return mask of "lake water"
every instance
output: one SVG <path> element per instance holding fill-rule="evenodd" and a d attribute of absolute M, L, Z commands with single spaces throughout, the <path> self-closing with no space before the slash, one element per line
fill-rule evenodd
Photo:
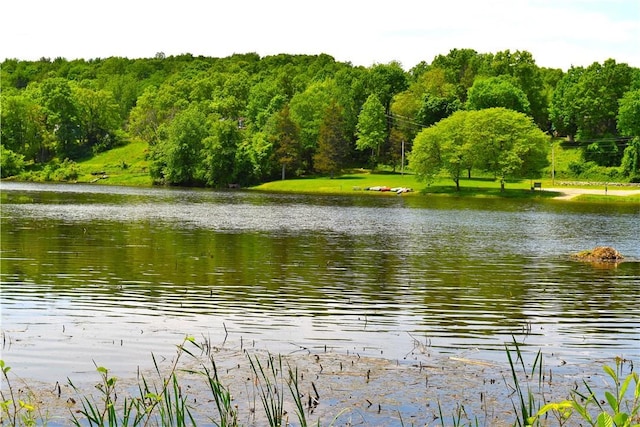
<path fill-rule="evenodd" d="M 10 183 L 2 182 L 1 274 L 2 358 L 21 377 L 51 381 L 95 377 L 95 363 L 118 373 L 135 372 L 137 366 L 152 364 L 150 354 L 171 354 L 186 334 L 224 345 L 264 348 L 272 352 L 290 353 L 302 350 L 348 352 L 402 361 L 415 349 L 416 339 L 436 354 L 504 361 L 504 344 L 515 339 L 526 344 L 525 351 L 572 363 L 609 363 L 615 356 L 638 360 L 640 355 L 640 255 L 638 206 L 534 200 L 463 199 L 439 196 L 339 197 L 265 194 L 251 192 Z M 569 254 L 598 245 L 612 245 L 628 258 L 618 265 L 597 265 L 570 260 Z"/>

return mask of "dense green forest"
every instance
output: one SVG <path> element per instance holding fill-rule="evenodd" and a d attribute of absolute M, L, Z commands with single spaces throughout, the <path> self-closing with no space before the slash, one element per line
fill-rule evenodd
<path fill-rule="evenodd" d="M 278 55 L 264 57 L 251 53 L 219 58 L 156 54 L 154 58 L 130 59 L 119 57 L 86 60 L 46 59 L 37 61 L 5 60 L 1 65 L 1 143 L 2 177 L 17 176 L 22 179 L 51 179 L 53 169 L 58 179 L 74 180 L 78 175 L 74 163 L 104 151 L 134 142 L 147 144 L 148 172 L 157 184 L 222 187 L 232 184 L 249 185 L 276 179 L 320 173 L 333 176 L 348 168 L 398 168 L 405 152 L 414 170 L 426 177 L 445 170 L 456 180 L 462 171 L 481 170 L 500 176 L 534 176 L 543 167 L 551 136 L 560 137 L 581 150 L 581 159 L 568 166 L 578 176 L 587 176 L 591 170 L 604 170 L 611 180 L 640 181 L 640 70 L 611 59 L 585 67 L 572 67 L 567 71 L 538 67 L 529 51 L 479 53 L 471 49 L 456 49 L 406 71 L 396 62 L 365 67 L 335 61 L 330 55 Z"/>

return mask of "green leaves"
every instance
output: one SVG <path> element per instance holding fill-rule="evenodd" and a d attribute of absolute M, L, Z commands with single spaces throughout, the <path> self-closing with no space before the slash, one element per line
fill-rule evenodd
<path fill-rule="evenodd" d="M 629 373 L 621 384 L 619 381 L 623 363 L 622 359 L 616 359 L 616 368 L 604 365 L 603 370 L 613 382 L 612 389 L 604 391 L 604 395 L 608 408 L 597 398 L 589 385 L 585 381 L 584 385 L 589 393 L 585 395 L 575 390 L 571 400 L 546 404 L 537 412 L 535 420 L 550 412 L 557 414 L 561 420 L 567 420 L 574 413 L 593 427 L 640 427 L 639 419 L 640 411 L 640 382 L 638 374 L 634 372 Z M 631 396 L 628 396 L 629 386 L 635 382 L 635 388 Z M 594 420 L 591 409 L 594 404 L 597 409 L 597 415 Z"/>
<path fill-rule="evenodd" d="M 386 119 L 384 107 L 376 95 L 372 94 L 367 99 L 363 106 L 358 118 L 356 147 L 360 150 L 370 149 L 375 151 L 384 143 L 386 136 Z"/>
<path fill-rule="evenodd" d="M 422 131 L 416 138 L 410 160 L 410 165 L 418 174 L 425 176 L 436 173 L 441 169 L 446 170 L 457 183 L 461 172 L 467 169 L 478 168 L 492 173 L 503 180 L 509 176 L 535 176 L 546 163 L 548 137 L 534 125 L 531 119 L 522 113 L 502 108 L 491 108 L 477 111 L 459 111 L 433 126 Z"/>

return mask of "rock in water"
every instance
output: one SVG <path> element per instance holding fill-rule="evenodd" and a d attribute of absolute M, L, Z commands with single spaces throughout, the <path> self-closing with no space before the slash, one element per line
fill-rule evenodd
<path fill-rule="evenodd" d="M 606 246 L 600 246 L 594 248 L 590 250 L 585 250 L 573 255 L 573 257 L 581 260 L 592 261 L 620 261 L 624 258 L 622 254 L 613 248 Z"/>

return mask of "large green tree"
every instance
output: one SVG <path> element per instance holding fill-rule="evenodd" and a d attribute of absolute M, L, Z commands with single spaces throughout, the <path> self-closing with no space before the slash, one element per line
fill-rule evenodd
<path fill-rule="evenodd" d="M 412 150 L 409 160 L 409 165 L 420 177 L 429 181 L 442 169 L 446 171 L 456 184 L 456 189 L 460 190 L 460 179 L 464 171 L 471 168 L 477 155 L 474 150 L 473 140 L 467 136 L 469 125 L 466 123 L 471 113 L 464 111 L 460 111 L 442 120 L 435 125 L 425 129 L 419 133 L 414 141 Z"/>
<path fill-rule="evenodd" d="M 634 70 L 626 64 L 618 64 L 612 59 L 608 59 L 603 64 L 595 63 L 587 68 L 577 67 L 572 67 L 560 81 L 554 93 L 550 111 L 550 115 L 554 128 L 571 139 L 576 138 L 582 143 L 586 160 L 592 160 L 604 166 L 615 166 L 620 164 L 622 153 L 615 142 L 617 134 L 617 120 L 619 101 L 630 88 L 633 80 Z"/>
<path fill-rule="evenodd" d="M 455 86 L 456 95 L 461 102 L 466 102 L 467 91 L 473 84 L 477 75 L 482 74 L 487 74 L 486 70 L 488 58 L 486 54 L 480 54 L 476 51 L 472 49 L 451 49 L 447 55 L 437 55 L 430 66 L 443 69 L 445 73 L 445 77 L 447 82 Z"/>
<path fill-rule="evenodd" d="M 416 75 L 415 81 L 411 82 L 408 89 L 394 96 L 391 107 L 391 113 L 393 117 L 393 127 L 398 131 L 393 133 L 394 139 L 399 139 L 409 143 L 413 141 L 418 132 L 425 126 L 429 126 L 446 117 L 461 108 L 461 103 L 456 94 L 456 85 L 447 82 L 444 69 L 435 67 L 427 67 Z"/>
<path fill-rule="evenodd" d="M 339 173 L 345 165 L 348 158 L 350 147 L 347 139 L 343 131 L 344 124 L 342 107 L 333 101 L 325 111 L 322 121 L 319 133 L 318 150 L 314 157 L 314 161 L 315 169 L 322 173 L 328 173 L 332 177 Z"/>
<path fill-rule="evenodd" d="M 289 105 L 291 118 L 296 124 L 300 130 L 301 151 L 305 169 L 308 171 L 313 171 L 313 157 L 318 147 L 318 138 L 321 124 L 326 110 L 335 98 L 336 86 L 334 80 L 326 80 L 319 82 L 315 82 L 311 84 L 302 92 L 298 93 L 292 97 Z"/>
<path fill-rule="evenodd" d="M 286 179 L 286 169 L 293 173 L 301 167 L 302 163 L 302 148 L 300 142 L 300 132 L 296 123 L 291 119 L 290 114 L 289 106 L 285 105 L 283 109 L 274 115 L 272 119 L 271 131 L 269 138 L 273 147 L 273 154 L 275 161 L 281 166 L 281 179 Z"/>
<path fill-rule="evenodd" d="M 427 94 L 426 93 L 416 117 L 419 123 L 423 126 L 430 126 L 449 116 L 462 108 L 461 104 L 457 98 L 448 98 Z"/>
<path fill-rule="evenodd" d="M 507 177 L 535 176 L 547 163 L 548 137 L 534 124 L 531 118 L 521 113 L 503 108 L 492 108 L 475 111 L 459 111 L 435 125 L 422 131 L 416 138 L 410 158 L 410 167 L 426 178 L 436 175 L 441 169 L 445 169 L 456 183 L 458 189 L 461 173 L 472 166 L 491 173 L 500 179 L 502 191 Z"/>
<path fill-rule="evenodd" d="M 621 165 L 625 174 L 633 177 L 640 174 L 640 90 L 633 90 L 626 93 L 620 101 L 620 107 L 618 113 L 618 121 L 617 126 L 622 135 L 631 138 L 628 143 L 627 147 L 625 148 Z"/>
<path fill-rule="evenodd" d="M 507 76 L 512 77 L 516 85 L 525 95 L 529 105 L 529 111 L 515 110 L 529 113 L 541 129 L 548 130 L 548 98 L 547 98 L 541 69 L 537 66 L 531 53 L 527 51 L 514 51 L 506 50 L 497 53 L 492 57 L 491 66 L 494 76 Z"/>
<path fill-rule="evenodd" d="M 500 77 L 478 78 L 468 92 L 467 104 L 467 108 L 473 110 L 477 110 L 495 107 L 501 107 L 506 108 L 526 114 L 530 114 L 530 104 L 525 93 L 515 84 L 512 82 L 512 78 L 505 76 L 498 76 Z"/>
<path fill-rule="evenodd" d="M 375 94 L 371 94 L 363 106 L 358 118 L 356 148 L 359 150 L 371 150 L 371 159 L 372 167 L 375 167 L 380 157 L 380 151 L 387 137 L 387 120 L 383 105 Z"/>
<path fill-rule="evenodd" d="M 537 176 L 542 168 L 548 165 L 547 155 L 549 144 L 549 137 L 537 127 L 531 118 L 519 112 L 502 108 L 491 108 L 472 112 L 466 123 L 468 123 L 466 136 L 471 142 L 477 155 L 476 164 L 480 169 L 490 172 L 500 179 L 502 191 L 507 177 L 527 177 Z"/>
<path fill-rule="evenodd" d="M 220 188 L 232 183 L 236 183 L 237 179 L 235 165 L 236 153 L 237 149 L 241 142 L 242 138 L 235 120 L 218 118 L 212 121 L 206 137 L 202 139 L 202 147 L 200 155 L 201 169 L 197 176 L 208 186 Z"/>
<path fill-rule="evenodd" d="M 78 107 L 76 100 L 73 95 L 70 83 L 66 79 L 60 78 L 49 78 L 43 82 L 40 88 L 40 105 L 45 109 L 46 123 L 48 131 L 54 135 L 56 140 L 55 149 L 56 154 L 62 158 L 68 158 L 73 159 L 82 154 L 79 148 L 79 142 L 81 134 L 81 128 Z"/>
<path fill-rule="evenodd" d="M 156 144 L 160 136 L 159 131 L 162 126 L 170 122 L 177 113 L 186 107 L 186 103 L 180 100 L 173 85 L 164 85 L 159 88 L 152 86 L 147 87 L 138 99 L 137 104 L 130 112 L 128 124 L 128 129 L 132 136 L 136 137 L 152 145 Z"/>
<path fill-rule="evenodd" d="M 81 145 L 85 152 L 99 152 L 112 148 L 118 144 L 118 131 L 121 127 L 121 123 L 120 110 L 111 93 L 104 90 L 94 90 L 90 88 L 78 87 L 73 87 L 73 93 L 77 103 L 78 117 L 80 125 L 79 137 Z"/>
<path fill-rule="evenodd" d="M 32 160 L 36 162 L 43 162 L 48 161 L 53 150 L 53 133 L 47 131 L 45 111 L 36 101 L 23 94 L 7 95 L 3 94 L 1 99 L 2 105 L 0 123 L 0 132 L 2 143 L 6 149 L 23 155 L 26 160 Z"/>
<path fill-rule="evenodd" d="M 174 119 L 160 130 L 160 141 L 152 148 L 152 155 L 151 176 L 157 181 L 172 185 L 197 185 L 203 183 L 203 173 L 200 160 L 202 155 L 203 141 L 209 134 L 206 115 L 195 104 L 176 115 Z"/>

